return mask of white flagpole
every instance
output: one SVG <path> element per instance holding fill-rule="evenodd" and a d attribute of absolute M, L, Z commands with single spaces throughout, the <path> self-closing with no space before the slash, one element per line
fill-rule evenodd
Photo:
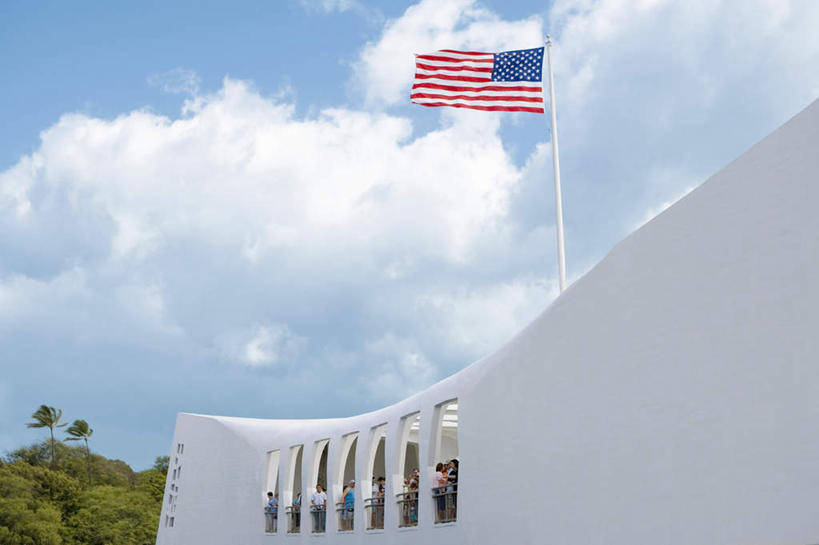
<path fill-rule="evenodd" d="M 554 172 L 555 203 L 557 242 L 558 252 L 559 286 L 561 294 L 565 289 L 566 280 L 565 255 L 562 210 L 562 198 L 561 193 L 557 129 L 556 124 L 555 98 L 551 56 L 551 42 L 550 35 L 546 34 L 546 47 L 548 63 L 549 91 L 550 97 L 551 131 L 552 152 Z"/>

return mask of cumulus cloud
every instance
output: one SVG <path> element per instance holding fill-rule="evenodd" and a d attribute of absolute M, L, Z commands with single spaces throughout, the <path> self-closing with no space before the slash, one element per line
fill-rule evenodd
<path fill-rule="evenodd" d="M 0 355 L 50 375 L 81 361 L 91 377 L 125 359 L 134 370 L 128 390 L 148 375 L 150 389 L 164 388 L 172 410 L 221 410 L 255 416 L 275 404 L 274 415 L 302 416 L 306 388 L 317 387 L 332 413 L 372 408 L 421 388 L 493 350 L 533 318 L 556 295 L 550 152 L 540 117 L 535 132 L 521 123 L 513 127 L 530 147 L 517 151 L 506 120 L 521 118 L 465 111 L 442 111 L 433 126 L 422 130 L 394 106 L 407 99 L 415 53 L 445 47 L 491 50 L 515 49 L 541 44 L 546 27 L 538 16 L 509 21 L 472 0 L 422 0 L 385 25 L 382 34 L 363 46 L 350 78 L 361 85 L 367 108 L 338 107 L 298 116 L 293 92 L 260 92 L 249 82 L 227 78 L 214 92 L 203 92 L 195 73 L 180 69 L 150 78 L 165 92 L 187 94 L 178 117 L 137 109 L 109 119 L 70 112 L 42 132 L 40 146 L 0 174 Z M 726 0 L 709 4 L 658 0 L 558 0 L 548 16 L 555 48 L 569 276 L 594 264 L 615 242 L 704 179 L 819 93 L 819 35 L 812 30 L 819 4 L 805 1 Z M 353 2 L 333 0 L 310 4 L 329 13 L 352 9 Z M 28 353 L 51 344 L 52 368 Z M 188 389 L 200 396 L 181 407 L 177 392 Z"/>
<path fill-rule="evenodd" d="M 273 323 L 271 324 L 257 324 L 244 330 L 226 332 L 217 337 L 216 343 L 222 350 L 224 355 L 228 361 L 252 367 L 295 365 L 302 354 L 307 344 L 307 339 L 294 333 L 286 324 Z"/>
<path fill-rule="evenodd" d="M 369 379 L 365 381 L 365 390 L 374 399 L 385 401 L 395 398 L 396 394 L 401 397 L 409 396 L 437 378 L 438 373 L 435 365 L 429 361 L 416 342 L 412 339 L 398 337 L 390 332 L 379 339 L 365 344 L 365 354 L 377 362 Z"/>
<path fill-rule="evenodd" d="M 716 105 L 723 106 L 728 89 L 733 97 L 738 85 L 747 86 L 744 94 L 755 102 L 766 101 L 765 107 L 776 107 L 788 85 L 796 79 L 802 83 L 791 99 L 798 106 L 815 97 L 819 75 L 799 73 L 819 56 L 819 39 L 813 31 L 813 23 L 819 15 L 819 4 L 803 0 L 724 0 L 717 2 L 696 3 L 667 0 L 646 0 L 638 2 L 623 0 L 557 0 L 551 12 L 551 24 L 561 29 L 559 39 L 560 55 L 556 57 L 556 70 L 568 79 L 566 98 L 581 103 L 596 101 L 603 94 L 626 92 L 651 77 L 653 96 L 642 96 L 642 106 L 648 109 L 659 128 L 668 127 L 680 110 L 693 106 L 707 111 Z"/>
<path fill-rule="evenodd" d="M 631 230 L 716 171 L 817 97 L 817 73 L 809 67 L 819 61 L 819 37 L 810 24 L 819 16 L 819 5 L 811 1 L 727 0 L 695 3 L 670 0 L 627 1 L 623 0 L 557 0 L 549 13 L 557 94 L 567 242 L 570 271 L 587 268 Z"/>
<path fill-rule="evenodd" d="M 425 324 L 448 315 L 462 317 L 479 308 L 484 317 L 472 317 L 469 324 L 497 321 L 489 305 L 476 307 L 475 296 L 431 303 L 430 285 L 445 293 L 448 285 L 466 286 L 475 294 L 508 276 L 505 266 L 492 265 L 477 284 L 463 275 L 487 259 L 495 264 L 518 261 L 525 236 L 509 218 L 510 203 L 525 173 L 504 150 L 497 118 L 479 115 L 445 116 L 438 129 L 415 136 L 410 120 L 392 115 L 334 108 L 307 118 L 296 117 L 294 104 L 282 96 L 264 97 L 247 82 L 227 79 L 217 93 L 197 95 L 184 104 L 185 114 L 175 120 L 140 109 L 109 120 L 78 114 L 66 115 L 43 133 L 40 149 L 0 176 L 3 208 L 1 247 L 22 257 L 16 268 L 0 279 L 0 315 L 19 323 L 21 312 L 52 315 L 56 332 L 72 320 L 71 311 L 82 309 L 88 335 L 108 336 L 116 324 L 142 320 L 162 336 L 207 360 L 276 369 L 298 360 L 302 366 L 327 367 L 329 353 L 359 354 L 373 376 L 389 364 L 393 378 L 379 381 L 378 393 L 395 396 L 397 386 L 430 384 L 443 370 L 462 364 L 487 349 L 486 339 L 449 327 L 452 334 L 423 339 Z M 547 296 L 538 285 L 520 283 L 512 297 L 494 296 L 510 308 L 526 302 L 526 310 L 506 308 L 501 332 L 510 330 L 510 319 L 520 326 L 535 313 L 531 302 Z M 364 339 L 387 337 L 395 332 L 406 342 L 392 343 L 391 364 L 371 359 L 387 349 Z M 52 236 L 64 238 L 65 245 L 36 244 Z"/>
<path fill-rule="evenodd" d="M 544 302 L 553 299 L 557 294 L 557 285 L 552 281 L 537 278 L 521 279 L 506 283 L 500 283 L 475 289 L 459 289 L 428 293 L 419 299 L 418 304 L 428 315 L 437 316 L 436 325 L 441 332 L 440 342 L 453 342 L 458 345 L 476 347 L 479 352 L 487 354 L 501 345 L 515 335 L 522 326 L 543 309 Z"/>

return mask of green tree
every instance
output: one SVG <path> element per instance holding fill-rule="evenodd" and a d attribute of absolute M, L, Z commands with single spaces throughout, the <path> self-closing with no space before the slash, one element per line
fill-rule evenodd
<path fill-rule="evenodd" d="M 158 457 L 153 467 L 136 473 L 123 461 L 109 459 L 91 452 L 93 486 L 83 485 L 86 479 L 89 450 L 81 445 L 74 446 L 58 441 L 52 446 L 47 437 L 41 442 L 17 449 L 0 459 L 0 545 L 150 545 L 154 543 L 160 514 L 169 457 Z M 53 471 L 50 467 L 52 447 L 57 464 Z"/>
<path fill-rule="evenodd" d="M 82 494 L 82 507 L 67 522 L 76 543 L 86 545 L 146 545 L 154 543 L 159 520 L 159 513 L 161 505 L 147 494 L 141 491 L 109 486 L 96 486 Z"/>
<path fill-rule="evenodd" d="M 29 491 L 36 500 L 49 501 L 62 512 L 64 517 L 71 515 L 79 508 L 79 500 L 82 488 L 79 480 L 61 471 L 53 471 L 44 466 L 34 466 L 21 462 L 8 463 L 2 469 L 8 475 L 13 475 L 25 479 L 29 484 Z"/>
<path fill-rule="evenodd" d="M 136 490 L 140 491 L 145 493 L 155 500 L 160 507 L 165 493 L 166 474 L 154 469 L 148 469 L 137 474 L 137 481 Z"/>
<path fill-rule="evenodd" d="M 93 485 L 101 485 L 106 484 L 116 486 L 131 487 L 137 482 L 137 477 L 133 470 L 125 462 L 108 458 L 91 452 L 91 468 Z M 81 446 L 73 446 L 57 441 L 55 445 L 55 450 L 58 464 L 56 469 L 84 482 L 87 478 L 87 454 L 85 448 Z M 6 456 L 9 462 L 23 462 L 35 466 L 50 467 L 50 448 L 47 437 L 43 442 L 13 450 Z"/>
<path fill-rule="evenodd" d="M 56 464 L 55 451 L 54 428 L 66 427 L 66 423 L 60 424 L 59 422 L 62 416 L 62 410 L 42 404 L 32 415 L 34 422 L 27 423 L 27 428 L 40 428 L 49 427 L 51 438 L 51 465 L 53 470 Z"/>
<path fill-rule="evenodd" d="M 60 511 L 47 501 L 36 497 L 33 483 L 24 477 L 16 474 L 10 469 L 11 463 L 0 468 L 0 543 L 7 545 L 63 545 L 63 528 Z"/>
<path fill-rule="evenodd" d="M 163 500 L 167 473 L 169 464 L 169 456 L 162 456 L 156 458 L 155 462 L 152 468 L 143 471 L 137 474 L 137 479 L 136 490 L 144 492 L 153 498 L 160 506 Z"/>
<path fill-rule="evenodd" d="M 152 469 L 159 471 L 164 475 L 166 475 L 168 471 L 170 463 L 170 456 L 160 456 L 156 457 Z"/>
<path fill-rule="evenodd" d="M 73 441 L 84 440 L 85 444 L 87 463 L 88 485 L 92 486 L 91 467 L 91 455 L 88 440 L 92 435 L 94 430 L 89 427 L 88 423 L 84 420 L 75 420 L 71 426 L 65 431 L 70 436 L 65 439 L 65 441 Z"/>

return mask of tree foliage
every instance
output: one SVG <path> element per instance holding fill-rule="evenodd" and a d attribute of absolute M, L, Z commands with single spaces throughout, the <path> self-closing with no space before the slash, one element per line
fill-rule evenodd
<path fill-rule="evenodd" d="M 51 460 L 52 467 L 56 464 L 55 449 L 54 428 L 60 428 L 68 425 L 64 423 L 59 423 L 62 416 L 62 410 L 46 405 L 41 405 L 32 415 L 33 422 L 27 423 L 27 427 L 32 428 L 49 428 L 50 432 Z"/>
<path fill-rule="evenodd" d="M 75 420 L 69 428 L 65 431 L 68 436 L 65 440 L 66 442 L 73 441 L 84 440 L 87 460 L 87 467 L 88 481 L 89 487 L 92 483 L 91 467 L 92 461 L 88 439 L 92 436 L 93 431 L 85 420 Z"/>
<path fill-rule="evenodd" d="M 149 544 L 154 542 L 159 519 L 159 502 L 143 491 L 104 485 L 94 487 L 84 492 L 81 501 L 82 507 L 67 522 L 75 543 L 89 545 L 128 544 Z"/>
<path fill-rule="evenodd" d="M 55 464 L 52 469 L 51 445 L 46 441 L 14 450 L 0 461 L 0 545 L 145 545 L 154 544 L 164 490 L 166 469 L 162 470 L 161 457 L 153 468 L 136 473 L 123 461 L 109 459 L 86 450 L 84 446 L 69 446 L 59 442 L 54 443 Z M 89 466 L 91 470 L 93 486 L 88 481 Z"/>
<path fill-rule="evenodd" d="M 4 465 L 0 470 L 0 543 L 11 545 L 60 545 L 64 543 L 62 535 L 64 530 L 61 521 L 61 513 L 49 500 L 38 498 L 35 483 L 17 474 L 8 466 Z"/>

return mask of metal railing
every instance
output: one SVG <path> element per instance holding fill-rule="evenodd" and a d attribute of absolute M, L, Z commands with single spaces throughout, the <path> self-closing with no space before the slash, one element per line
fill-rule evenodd
<path fill-rule="evenodd" d="M 266 507 L 264 508 L 265 524 L 265 533 L 277 533 L 277 525 L 278 511 L 271 511 Z"/>
<path fill-rule="evenodd" d="M 447 486 L 432 489 L 432 496 L 435 509 L 435 523 L 446 523 L 456 521 L 457 511 L 457 483 L 452 483 Z"/>
<path fill-rule="evenodd" d="M 347 506 L 344 501 L 336 503 L 336 509 L 338 524 L 338 531 L 342 532 L 354 530 L 354 507 L 351 505 Z"/>
<path fill-rule="evenodd" d="M 376 497 L 374 498 L 369 498 L 364 500 L 365 517 L 367 521 L 367 530 L 384 529 L 384 497 Z"/>
<path fill-rule="evenodd" d="M 418 525 L 418 492 L 414 490 L 396 495 L 396 500 L 399 513 L 399 527 L 413 527 Z"/>
<path fill-rule="evenodd" d="M 286 518 L 287 522 L 287 533 L 291 534 L 300 532 L 300 506 L 296 505 L 294 506 L 287 506 L 285 509 Z"/>
<path fill-rule="evenodd" d="M 325 533 L 326 529 L 326 510 L 325 506 L 311 505 L 310 510 L 312 521 L 312 528 L 311 533 Z"/>

